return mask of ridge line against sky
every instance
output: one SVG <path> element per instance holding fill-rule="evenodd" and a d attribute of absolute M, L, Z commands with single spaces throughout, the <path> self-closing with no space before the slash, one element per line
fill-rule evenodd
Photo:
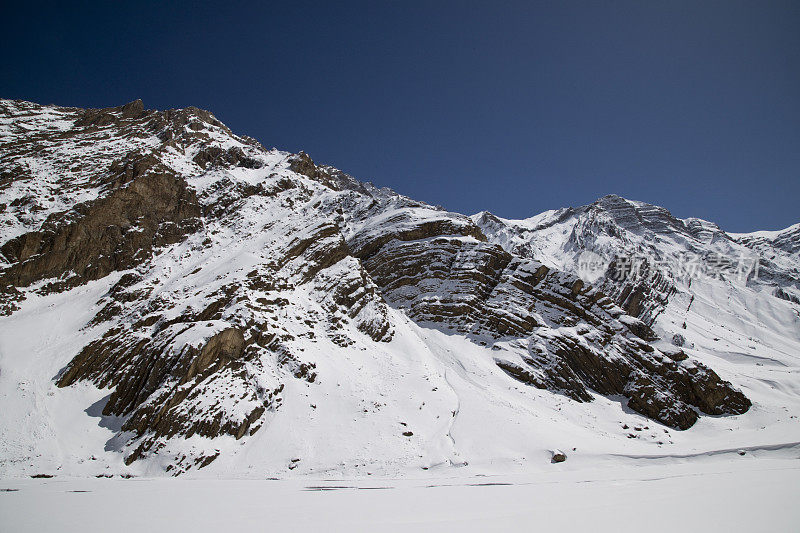
<path fill-rule="evenodd" d="M 137 1 L 121 6 L 97 3 L 9 5 L 5 11 L 7 30 L 0 37 L 5 59 L 0 65 L 0 97 L 79 107 L 108 107 L 141 98 L 148 108 L 198 107 L 210 110 L 236 133 L 252 136 L 268 147 L 307 152 L 316 160 L 407 196 L 466 214 L 487 210 L 504 218 L 523 219 L 549 209 L 588 204 L 609 193 L 666 207 L 677 216 L 709 219 L 731 233 L 782 229 L 798 222 L 800 210 L 800 3 L 780 1 L 629 2 L 506 2 L 500 6 L 477 2 L 394 3 L 388 2 L 314 2 L 268 3 L 255 7 L 237 1 L 179 6 Z"/>

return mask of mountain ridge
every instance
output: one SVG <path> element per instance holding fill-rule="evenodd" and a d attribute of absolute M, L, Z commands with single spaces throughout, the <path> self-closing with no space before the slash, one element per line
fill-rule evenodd
<path fill-rule="evenodd" d="M 610 418 L 645 416 L 669 428 L 688 429 L 706 416 L 726 415 L 731 422 L 751 408 L 751 399 L 727 379 L 740 377 L 728 367 L 721 378 L 699 349 L 676 340 L 681 330 L 663 321 L 674 318 L 674 302 L 690 292 L 678 281 L 658 269 L 631 282 L 592 285 L 579 277 L 574 255 L 593 249 L 596 253 L 647 250 L 647 225 L 671 231 L 669 244 L 704 252 L 708 235 L 717 247 L 750 248 L 731 239 L 714 241 L 717 230 L 703 223 L 679 222 L 664 209 L 607 195 L 593 205 L 553 212 L 540 217 L 548 224 L 521 232 L 489 214 L 469 218 L 357 180 L 306 155 L 265 149 L 256 141 L 235 135 L 209 112 L 196 109 L 146 111 L 140 100 L 119 107 L 85 111 L 0 100 L 0 279 L 4 300 L 0 328 L 11 341 L 0 343 L 0 392 L 9 401 L 26 381 L 21 353 L 35 353 L 39 377 L 28 400 L 39 406 L 82 390 L 97 406 L 98 424 L 83 449 L 104 448 L 106 467 L 121 471 L 178 473 L 208 469 L 320 472 L 342 462 L 382 469 L 413 466 L 453 465 L 495 460 L 505 455 L 473 423 L 487 409 L 509 436 L 509 447 L 529 448 L 516 426 L 565 409 L 577 435 L 602 426 L 601 447 L 618 445 Z M 761 301 L 761 289 L 781 290 L 783 303 L 769 303 L 791 329 L 793 298 L 796 290 L 792 237 L 785 250 L 765 264 L 767 278 L 741 290 Z M 36 327 L 37 315 L 49 316 L 42 304 L 68 310 L 73 295 L 92 311 L 72 310 L 86 319 L 43 344 L 16 332 Z M 11 459 L 0 464 L 5 473 L 42 467 L 65 455 L 63 449 L 38 461 L 19 447 L 37 445 L 11 427 L 1 443 Z M 34 433 L 64 434 L 60 422 L 26 401 L 14 400 L 19 415 L 32 421 Z M 350 435 L 331 452 L 320 446 L 334 430 Z M 657 447 L 668 445 L 654 433 L 642 441 Z M 559 238 L 545 231 L 556 226 L 571 225 Z M 769 242 L 745 239 L 753 247 L 772 248 Z M 78 473 L 84 463 L 69 459 L 67 466 Z M 297 450 L 306 450 L 307 459 L 294 461 Z M 315 418 L 324 411 L 337 425 Z M 375 383 L 359 379 L 368 371 Z"/>

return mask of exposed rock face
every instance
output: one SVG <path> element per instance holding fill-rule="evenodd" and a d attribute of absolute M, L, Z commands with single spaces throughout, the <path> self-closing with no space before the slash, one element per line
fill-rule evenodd
<path fill-rule="evenodd" d="M 61 280 L 68 286 L 103 277 L 114 271 L 127 269 L 151 257 L 153 249 L 180 241 L 189 233 L 199 229 L 201 212 L 194 192 L 188 189 L 185 182 L 150 156 L 113 164 L 118 175 L 113 192 L 102 198 L 76 206 L 73 211 L 49 217 L 40 230 L 26 233 L 3 244 L 0 251 L 13 264 L 3 271 L 0 282 L 14 286 L 26 286 L 43 279 L 60 278 L 66 273 L 71 277 Z"/>
<path fill-rule="evenodd" d="M 800 258 L 800 224 L 796 224 L 781 231 L 765 232 L 756 232 L 749 234 L 733 234 L 736 242 L 750 250 L 760 258 L 758 276 L 761 281 L 771 287 L 773 295 L 784 300 L 795 303 L 800 303 Z"/>
<path fill-rule="evenodd" d="M 281 390 L 266 391 L 243 387 L 250 381 L 246 361 L 254 361 L 252 351 L 244 358 L 245 338 L 238 328 L 228 328 L 200 342 L 200 346 L 176 343 L 180 337 L 190 335 L 202 326 L 182 323 L 165 326 L 150 338 L 133 339 L 124 331 L 112 329 L 100 340 L 90 344 L 72 361 L 56 384 L 63 387 L 85 378 L 93 381 L 102 387 L 112 386 L 114 390 L 103 409 L 104 416 L 128 416 L 121 430 L 133 433 L 130 442 L 133 451 L 125 458 L 128 464 L 150 451 L 158 451 L 163 445 L 160 439 L 168 439 L 177 435 L 186 438 L 196 434 L 209 437 L 228 434 L 241 439 L 266 410 L 271 409 Z M 235 412 L 231 412 L 220 394 L 223 382 L 226 387 L 237 386 L 250 393 L 238 400 Z"/>
<path fill-rule="evenodd" d="M 243 352 L 244 346 L 244 338 L 240 330 L 236 328 L 228 328 L 210 338 L 203 347 L 199 355 L 193 359 L 186 374 L 181 381 L 184 383 L 205 372 L 210 369 L 212 373 L 226 364 L 239 358 Z"/>
<path fill-rule="evenodd" d="M 700 363 L 679 364 L 645 342 L 654 340 L 653 332 L 640 320 L 623 313 L 607 296 L 571 276 L 556 272 L 537 262 L 512 256 L 497 244 L 488 244 L 478 229 L 456 215 L 436 213 L 437 218 L 449 216 L 451 220 L 420 221 L 418 227 L 411 228 L 414 219 L 409 212 L 388 217 L 373 216 L 405 229 L 391 237 L 372 225 L 351 237 L 351 250 L 360 258 L 390 304 L 405 310 L 410 317 L 422 323 L 437 323 L 477 338 L 529 338 L 527 350 L 516 353 L 516 360 L 497 357 L 497 364 L 511 376 L 537 387 L 562 391 L 576 401 L 592 401 L 591 391 L 606 395 L 621 395 L 629 398 L 628 407 L 670 426 L 686 430 L 698 420 L 695 408 L 709 414 L 745 412 L 751 405 L 747 398 Z"/>
<path fill-rule="evenodd" d="M 654 271 L 629 285 L 592 286 L 537 259 L 532 247 L 511 247 L 499 237 L 505 223 L 488 215 L 477 221 L 362 183 L 331 167 L 316 165 L 308 155 L 266 150 L 253 140 L 235 136 L 208 112 L 192 108 L 161 112 L 145 110 L 141 101 L 110 109 L 80 110 L 4 101 L 0 109 L 18 129 L 0 139 L 3 202 L 0 279 L 5 295 L 0 313 L 14 313 L 29 292 L 63 291 L 101 278 L 116 279 L 89 326 L 95 336 L 56 378 L 60 388 L 85 380 L 111 389 L 102 413 L 125 420 L 112 445 L 125 452 L 126 462 L 156 455 L 167 458 L 173 474 L 210 464 L 220 453 L 214 438 L 247 439 L 281 409 L 285 383 L 315 384 L 322 377 L 305 349 L 311 345 L 340 349 L 393 341 L 402 313 L 423 327 L 442 329 L 491 348 L 495 364 L 513 379 L 587 403 L 597 394 L 626 397 L 628 407 L 672 427 L 687 429 L 697 420 L 698 412 L 712 414 L 743 413 L 751 404 L 744 395 L 705 366 L 650 344 L 656 338 L 645 320 L 670 290 L 670 281 Z M 610 198 L 602 208 L 623 228 L 635 228 L 641 213 Z M 576 234 L 576 244 L 615 227 L 600 215 Z M 207 439 L 189 454 L 176 444 L 195 436 Z M 659 211 L 653 223 L 672 229 L 683 227 Z M 564 223 L 575 213 L 564 211 L 551 219 Z M 54 183 L 51 170 L 64 171 Z"/>
<path fill-rule="evenodd" d="M 277 233 L 279 241 L 261 244 L 261 254 L 253 271 L 230 271 L 208 280 L 198 269 L 190 273 L 180 262 L 157 267 L 143 262 L 136 273 L 126 273 L 104 299 L 104 306 L 95 321 L 121 324 L 77 354 L 57 383 L 66 387 L 79 380 L 91 380 L 100 387 L 114 387 L 103 411 L 105 415 L 127 417 L 123 430 L 128 462 L 162 451 L 170 440 L 198 435 L 211 438 L 229 434 L 239 440 L 256 431 L 262 425 L 262 415 L 280 408 L 283 383 L 287 377 L 313 382 L 316 378 L 313 361 L 303 361 L 291 330 L 309 330 L 309 310 L 293 309 L 288 299 L 279 296 L 310 285 L 323 315 L 312 318 L 324 325 L 333 343 L 347 345 L 350 341 L 344 329 L 348 323 L 375 341 L 388 341 L 393 335 L 383 300 L 359 263 L 350 257 L 344 240 L 336 225 L 305 221 L 300 225 L 285 225 Z M 165 250 L 160 255 L 203 258 L 232 246 L 254 247 L 253 242 L 218 241 L 213 235 L 234 221 L 217 222 L 213 216 L 205 216 L 207 233 L 192 233 L 181 246 L 187 253 Z M 231 182 L 215 192 L 241 206 L 243 202 L 282 204 L 302 190 L 297 182 L 288 187 L 241 190 Z M 175 473 L 210 463 L 216 456 L 210 451 L 188 460 L 176 457 Z M 281 224 L 285 214 L 277 205 L 266 225 Z M 183 288 L 165 295 L 164 287 L 178 282 Z M 235 403 L 224 400 L 230 391 L 237 391 Z M 273 320 L 289 308 L 283 324 Z M 233 217 L 227 208 L 219 216 Z"/>

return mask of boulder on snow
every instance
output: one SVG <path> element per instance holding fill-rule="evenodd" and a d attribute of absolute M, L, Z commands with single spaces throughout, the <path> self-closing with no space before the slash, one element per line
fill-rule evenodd
<path fill-rule="evenodd" d="M 560 463 L 566 461 L 566 455 L 562 452 L 558 450 L 555 450 L 552 455 L 551 459 L 551 463 Z"/>

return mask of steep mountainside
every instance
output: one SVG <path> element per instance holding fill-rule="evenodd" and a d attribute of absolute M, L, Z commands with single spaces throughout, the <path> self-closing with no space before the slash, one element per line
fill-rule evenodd
<path fill-rule="evenodd" d="M 308 155 L 266 149 L 252 139 L 237 136 L 205 110 L 149 111 L 138 101 L 112 109 L 82 110 L 3 100 L 0 106 L 0 396 L 6 409 L 1 421 L 0 474 L 58 472 L 80 475 L 204 472 L 261 476 L 272 473 L 395 472 L 421 467 L 524 464 L 559 447 L 586 447 L 588 454 L 643 453 L 654 448 L 694 446 L 693 434 L 708 444 L 731 441 L 725 430 L 735 428 L 744 446 L 767 421 L 779 441 L 797 429 L 780 418 L 797 411 L 797 388 L 789 384 L 800 345 L 798 314 L 798 226 L 774 234 L 728 235 L 706 221 L 676 219 L 664 209 L 609 196 L 588 207 L 546 213 L 524 221 L 508 221 L 484 213 L 468 218 L 359 182 L 334 168 L 315 164 Z M 736 283 L 724 277 L 685 281 L 658 262 L 672 252 L 762 255 L 759 279 Z M 732 356 L 701 334 L 710 324 L 754 347 Z M 616 260 L 593 280 L 583 280 L 580 258 L 587 251 Z M 646 268 L 616 280 L 624 254 L 649 254 Z M 780 376 L 730 369 L 730 361 L 766 361 Z M 709 318 L 707 306 L 719 303 L 725 290 L 729 318 Z M 752 302 L 775 318 L 766 324 Z M 763 393 L 768 381 L 778 393 Z"/>

